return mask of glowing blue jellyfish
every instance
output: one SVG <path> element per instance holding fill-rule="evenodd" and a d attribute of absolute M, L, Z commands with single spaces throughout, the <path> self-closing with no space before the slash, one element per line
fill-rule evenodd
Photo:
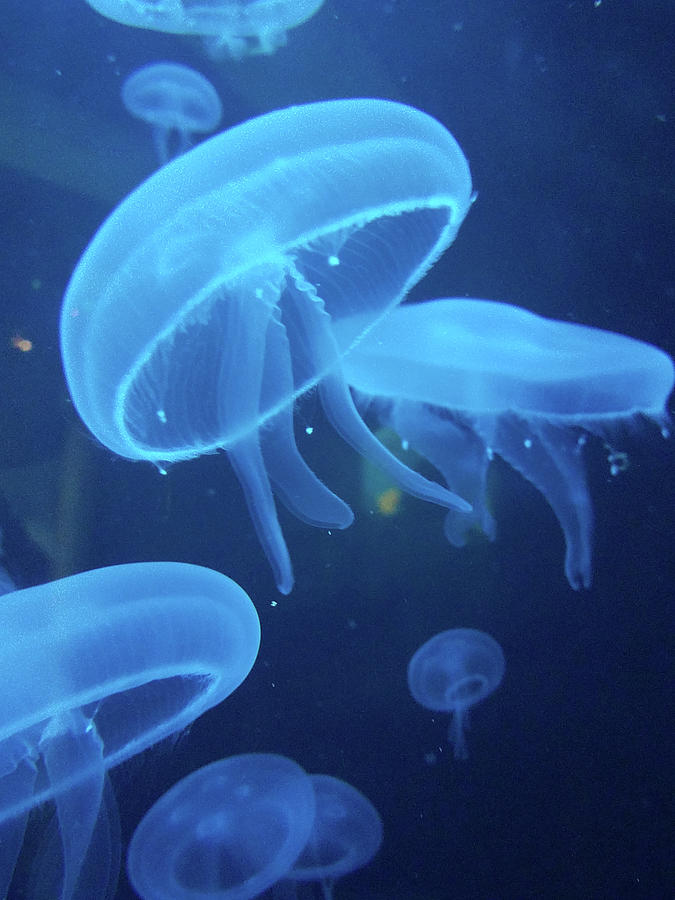
<path fill-rule="evenodd" d="M 332 900 L 334 884 L 340 878 L 366 865 L 377 853 L 382 843 L 383 831 L 381 817 L 370 801 L 354 787 L 340 779 L 331 776 L 314 774 L 310 776 L 316 799 L 316 814 L 309 838 L 302 852 L 286 876 L 290 880 L 307 882 L 312 881 L 320 882 L 324 900 Z"/>
<path fill-rule="evenodd" d="M 128 872 L 133 887 L 144 900 L 247 900 L 260 894 L 286 874 L 306 844 L 314 821 L 316 802 L 312 783 L 303 769 L 290 759 L 272 754 L 247 754 L 218 761 L 193 772 L 175 785 L 156 802 L 136 828 L 128 851 Z"/>
<path fill-rule="evenodd" d="M 382 100 L 343 100 L 292 107 L 254 119 L 212 138 L 159 170 L 113 211 L 82 256 L 66 291 L 61 320 L 61 350 L 68 385 L 78 412 L 94 435 L 111 450 L 127 458 L 153 461 L 159 466 L 225 448 L 245 493 L 249 510 L 281 591 L 288 594 L 293 584 L 291 563 L 277 517 L 274 494 L 300 519 L 317 526 L 344 528 L 352 522 L 352 511 L 319 481 L 300 456 L 293 434 L 293 405 L 296 398 L 316 384 L 325 410 L 336 430 L 361 453 L 386 470 L 406 491 L 439 504 L 469 510 L 467 502 L 404 466 L 375 439 L 358 414 L 341 372 L 341 359 L 375 321 L 394 308 L 454 238 L 471 202 L 469 166 L 455 140 L 439 122 L 410 107 Z"/>
<path fill-rule="evenodd" d="M 207 133 L 215 130 L 220 122 L 222 114 L 221 102 L 213 85 L 200 73 L 186 66 L 174 63 L 163 62 L 146 65 L 134 71 L 124 82 L 122 88 L 122 99 L 126 108 L 131 114 L 152 126 L 154 143 L 161 165 L 165 164 L 170 158 L 183 153 L 191 147 L 191 136 L 195 133 Z"/>
<path fill-rule="evenodd" d="M 441 632 L 424 643 L 414 654 L 409 662 L 407 675 L 409 689 L 414 699 L 423 706 L 431 710 L 451 713 L 449 739 L 454 748 L 455 758 L 465 759 L 468 755 L 464 733 L 468 725 L 468 713 L 470 708 L 493 692 L 501 683 L 505 668 L 505 661 L 501 647 L 489 634 L 473 629 L 458 628 Z"/>
<path fill-rule="evenodd" d="M 236 59 L 254 53 L 270 54 L 286 43 L 286 32 L 314 16 L 325 0 L 202 0 L 198 3 L 191 0 L 87 0 L 90 6 L 108 18 L 126 25 L 172 33 L 197 35 L 209 38 L 209 47 L 215 52 L 221 49 Z"/>
<path fill-rule="evenodd" d="M 5 896 L 22 842 L 29 811 L 45 801 L 54 800 L 63 851 L 62 884 L 43 895 L 63 898 L 105 896 L 97 867 L 97 888 L 87 881 L 91 870 L 86 862 L 90 845 L 97 855 L 114 852 L 115 830 L 108 817 L 115 809 L 105 802 L 105 771 L 191 723 L 196 717 L 228 696 L 245 679 L 257 655 L 260 636 L 258 617 L 248 596 L 231 579 L 205 568 L 175 563 L 145 563 L 100 569 L 5 595 L 0 606 L 0 628 L 3 644 L 0 667 L 0 896 Z M 38 873 L 37 884 L 50 884 L 49 873 Z"/>
<path fill-rule="evenodd" d="M 445 299 L 400 307 L 368 333 L 344 362 L 345 376 L 355 388 L 371 396 L 380 419 L 440 471 L 449 487 L 473 503 L 471 512 L 449 510 L 444 531 L 453 545 L 462 546 L 471 527 L 478 526 L 492 539 L 496 530 L 485 500 L 487 469 L 494 454 L 498 454 L 534 485 L 548 500 L 562 527 L 566 542 L 565 574 L 572 588 L 590 587 L 592 575 L 592 508 L 586 480 L 583 453 L 587 432 L 608 438 L 619 423 L 632 421 L 639 415 L 656 421 L 667 435 L 665 406 L 674 382 L 674 363 L 662 350 L 625 336 L 575 324 L 545 319 L 517 307 L 483 300 Z M 613 475 L 621 466 L 620 456 L 610 456 Z"/>

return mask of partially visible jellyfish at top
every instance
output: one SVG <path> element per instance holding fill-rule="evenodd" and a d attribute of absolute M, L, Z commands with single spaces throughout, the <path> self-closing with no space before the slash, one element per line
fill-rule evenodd
<path fill-rule="evenodd" d="M 465 736 L 470 708 L 491 694 L 501 683 L 505 669 L 504 654 L 499 644 L 489 635 L 479 630 L 468 628 L 458 628 L 441 632 L 424 643 L 413 655 L 408 665 L 407 676 L 409 689 L 414 699 L 421 705 L 433 711 L 451 713 L 448 735 L 456 759 L 467 759 L 468 753 Z"/>
<path fill-rule="evenodd" d="M 138 563 L 96 570 L 4 595 L 0 609 L 3 650 L 0 663 L 0 896 L 7 897 L 32 809 L 52 800 L 57 811 L 40 848 L 31 850 L 30 896 L 64 900 L 88 900 L 112 896 L 117 882 L 120 850 L 119 824 L 116 802 L 105 772 L 192 723 L 202 713 L 219 703 L 241 684 L 256 659 L 261 631 L 253 603 L 241 588 L 224 575 L 201 567 L 176 563 Z"/>
<path fill-rule="evenodd" d="M 286 43 L 288 31 L 307 21 L 323 6 L 324 0 L 195 0 L 172 0 L 168 2 L 153 0 L 87 0 L 90 6 L 106 17 L 125 25 L 170 33 L 201 36 L 210 55 L 215 58 L 228 55 L 236 59 L 253 54 L 270 54 Z"/>
<path fill-rule="evenodd" d="M 177 63 L 161 62 L 146 65 L 136 70 L 125 79 L 122 88 L 122 100 L 129 113 L 150 125 L 159 162 L 162 166 L 172 158 L 186 152 L 192 145 L 192 136 L 198 133 L 207 133 L 217 129 L 222 117 L 222 104 L 214 87 L 203 75 L 191 68 Z"/>
<path fill-rule="evenodd" d="M 69 389 L 77 410 L 92 433 L 111 450 L 127 458 L 152 461 L 163 471 L 172 463 L 224 448 L 246 496 L 249 512 L 282 594 L 294 585 L 291 560 L 277 516 L 275 497 L 300 519 L 319 528 L 345 528 L 353 521 L 352 511 L 308 468 L 295 443 L 293 413 L 296 399 L 314 386 L 334 429 L 361 454 L 376 463 L 405 491 L 448 508 L 471 509 L 462 497 L 404 465 L 375 438 L 357 411 L 342 371 L 342 358 L 372 324 L 391 311 L 454 239 L 472 201 L 469 166 L 454 138 L 439 122 L 416 109 L 389 101 L 356 99 L 295 106 L 250 120 L 209 140 L 160 169 L 125 200 L 103 224 L 78 263 L 66 291 L 61 316 L 61 353 Z"/>
<path fill-rule="evenodd" d="M 452 545 L 463 546 L 471 529 L 477 526 L 492 540 L 496 527 L 486 499 L 487 470 L 494 455 L 499 455 L 537 488 L 548 500 L 563 530 L 566 544 L 565 574 L 572 589 L 588 588 L 592 580 L 593 513 L 585 469 L 584 450 L 589 433 L 610 441 L 620 425 L 633 423 L 638 417 L 654 420 L 665 437 L 670 433 L 666 405 L 674 383 L 675 372 L 671 358 L 655 346 L 621 335 L 581 325 L 547 319 L 515 306 L 491 301 L 455 298 L 403 305 L 374 327 L 345 358 L 342 366 L 347 379 L 382 424 L 394 429 L 405 445 L 424 457 L 441 472 L 448 487 L 472 503 L 471 511 L 448 510 L 444 532 Z M 615 475 L 626 460 L 610 450 L 610 472 Z"/>

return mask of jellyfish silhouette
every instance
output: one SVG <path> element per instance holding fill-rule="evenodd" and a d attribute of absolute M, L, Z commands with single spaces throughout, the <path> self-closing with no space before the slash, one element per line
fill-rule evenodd
<path fill-rule="evenodd" d="M 326 775 L 314 774 L 309 776 L 315 793 L 316 803 L 316 812 L 311 832 L 304 848 L 285 878 L 300 882 L 320 881 L 324 900 L 332 900 L 335 882 L 340 878 L 362 867 L 371 861 L 381 846 L 383 833 L 381 817 L 369 800 L 353 786 L 340 779 Z"/>
<path fill-rule="evenodd" d="M 0 896 L 6 896 L 31 809 L 49 800 L 54 800 L 63 854 L 61 886 L 44 894 L 60 898 L 105 896 L 100 868 L 86 863 L 90 845 L 97 855 L 114 854 L 115 826 L 109 817 L 116 810 L 105 798 L 105 771 L 191 723 L 200 714 L 225 698 L 245 679 L 256 657 L 260 638 L 259 623 L 253 604 L 241 588 L 223 575 L 200 567 L 175 563 L 142 563 L 100 569 L 5 595 L 0 610 L 3 653 L 0 662 L 0 840 Z M 36 876 L 42 887 L 53 882 L 47 872 Z M 87 878 L 96 874 L 96 888 Z"/>
<path fill-rule="evenodd" d="M 407 675 L 409 689 L 414 699 L 423 706 L 432 710 L 452 713 L 448 737 L 454 748 L 455 758 L 465 759 L 468 755 L 464 733 L 468 723 L 468 712 L 471 707 L 494 691 L 502 681 L 505 667 L 504 655 L 500 646 L 489 634 L 473 629 L 458 628 L 441 632 L 424 643 L 414 654 L 409 662 Z"/>
<path fill-rule="evenodd" d="M 317 526 L 344 528 L 352 522 L 352 511 L 315 476 L 299 454 L 293 432 L 293 401 L 316 385 L 329 420 L 346 441 L 389 473 L 405 491 L 448 507 L 471 508 L 462 498 L 408 468 L 377 441 L 358 414 L 341 370 L 341 359 L 371 325 L 397 305 L 454 238 L 471 202 L 469 166 L 455 140 L 440 123 L 414 108 L 382 100 L 343 100 L 293 107 L 256 118 L 208 140 L 156 172 L 111 214 L 79 261 L 67 289 L 61 314 L 61 350 L 68 386 L 78 412 L 92 433 L 107 447 L 126 458 L 152 461 L 159 466 L 225 448 L 242 486 L 258 536 L 272 566 L 279 590 L 287 594 L 294 584 L 290 559 L 277 517 L 274 494 L 300 519 Z M 345 318 L 338 341 L 332 327 Z"/>
<path fill-rule="evenodd" d="M 674 364 L 668 355 L 657 348 L 625 336 L 577 324 L 546 319 L 514 306 L 485 300 L 444 299 L 400 307 L 365 336 L 343 362 L 344 375 L 353 387 L 369 395 L 380 420 L 440 471 L 449 487 L 471 502 L 472 511 L 448 510 L 444 533 L 455 546 L 464 545 L 469 528 L 477 526 L 493 539 L 496 527 L 485 502 L 487 470 L 494 453 L 499 455 L 535 486 L 548 500 L 563 530 L 566 542 L 565 573 L 572 588 L 590 587 L 592 576 L 592 508 L 585 472 L 583 453 L 587 432 L 608 439 L 619 424 L 634 421 L 639 415 L 655 421 L 666 436 L 668 420 L 665 407 L 674 382 Z"/>
<path fill-rule="evenodd" d="M 143 900 L 243 900 L 257 896 L 286 874 L 306 844 L 314 821 L 316 802 L 312 783 L 304 770 L 292 760 L 273 754 L 246 754 L 217 761 L 192 773 L 175 785 L 156 802 L 136 828 L 128 850 L 128 872 L 132 884 Z"/>
<path fill-rule="evenodd" d="M 122 88 L 122 99 L 126 108 L 131 114 L 152 126 L 154 143 L 161 165 L 165 164 L 171 158 L 185 152 L 191 145 L 191 136 L 195 133 L 206 133 L 216 129 L 222 117 L 222 106 L 214 86 L 200 73 L 186 66 L 174 63 L 164 62 L 146 65 L 134 71 L 124 82 Z"/>
<path fill-rule="evenodd" d="M 270 54 L 286 43 L 287 31 L 301 24 L 313 16 L 323 6 L 324 0 L 213 0 L 196 4 L 187 0 L 175 0 L 169 3 L 159 3 L 154 0 L 136 0 L 132 4 L 126 0 L 87 0 L 90 6 L 108 18 L 126 25 L 171 33 L 198 35 L 208 38 L 207 48 L 215 55 L 225 52 L 236 59 L 254 53 Z"/>

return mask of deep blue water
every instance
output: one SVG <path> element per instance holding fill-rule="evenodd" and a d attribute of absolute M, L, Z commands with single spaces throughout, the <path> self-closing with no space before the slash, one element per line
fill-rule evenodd
<path fill-rule="evenodd" d="M 213 63 L 194 40 L 126 28 L 102 18 L 82 1 L 6 0 L 0 43 L 0 87 L 4 119 L 0 165 L 2 391 L 0 395 L 0 499 L 7 560 L 22 587 L 96 566 L 169 558 L 207 565 L 231 576 L 252 596 L 260 616 L 264 640 L 256 666 L 241 688 L 172 746 L 161 746 L 113 772 L 126 840 L 149 805 L 171 784 L 198 766 L 235 753 L 266 751 L 287 754 L 311 771 L 330 773 L 357 785 L 382 813 L 386 840 L 374 863 L 337 886 L 336 900 L 488 900 L 536 898 L 666 898 L 673 895 L 672 723 L 675 444 L 647 425 L 622 431 L 612 443 L 629 454 L 629 470 L 611 478 L 601 440 L 588 447 L 589 478 L 596 511 L 594 586 L 575 594 L 564 579 L 562 534 L 543 498 L 504 465 L 495 464 L 490 482 L 499 538 L 455 550 L 442 537 L 442 510 L 405 498 L 399 515 L 387 519 L 370 512 L 361 499 L 361 461 L 331 430 L 314 395 L 303 399 L 297 412 L 299 446 L 310 463 L 355 509 L 357 520 L 348 531 L 328 534 L 280 513 L 295 566 L 296 586 L 289 598 L 278 595 L 249 521 L 238 483 L 222 454 L 180 464 L 163 477 L 152 466 L 118 459 L 90 438 L 69 401 L 58 350 L 58 317 L 62 293 L 80 254 L 106 214 L 156 166 L 148 131 L 124 111 L 118 95 L 125 75 L 146 62 L 169 59 L 195 66 L 216 85 L 225 107 L 224 127 L 290 103 L 346 96 L 383 96 L 415 105 L 439 118 L 454 134 L 469 159 L 478 198 L 453 245 L 414 292 L 416 298 L 467 294 L 515 303 L 542 314 L 614 330 L 657 344 L 675 356 L 674 302 L 675 8 L 666 0 L 502 0 L 478 4 L 467 0 L 331 0 L 273 56 Z M 408 658 L 427 637 L 452 626 L 480 628 L 498 639 L 508 661 L 503 685 L 473 714 L 468 761 L 455 761 L 445 741 L 446 722 L 413 703 L 404 680 Z M 34 349 L 23 354 L 11 345 L 14 334 L 30 339 Z M 135 897 L 122 875 L 118 898 Z M 25 896 L 18 876 L 15 897 Z"/>

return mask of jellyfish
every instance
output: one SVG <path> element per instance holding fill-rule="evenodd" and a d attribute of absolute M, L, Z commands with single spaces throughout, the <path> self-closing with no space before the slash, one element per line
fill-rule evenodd
<path fill-rule="evenodd" d="M 383 833 L 381 817 L 370 801 L 353 786 L 340 779 L 328 775 L 312 774 L 310 779 L 314 789 L 316 801 L 316 812 L 312 829 L 305 847 L 285 877 L 290 880 L 299 882 L 320 881 L 324 900 L 332 900 L 335 880 L 368 864 L 381 847 Z"/>
<path fill-rule="evenodd" d="M 344 375 L 353 387 L 366 395 L 381 424 L 391 427 L 409 447 L 424 457 L 440 471 L 449 487 L 471 502 L 471 511 L 448 510 L 444 530 L 452 545 L 462 546 L 472 525 L 494 538 L 495 524 L 486 502 L 486 479 L 490 461 L 496 453 L 531 482 L 548 500 L 563 530 L 566 544 L 565 574 L 572 589 L 589 588 L 592 578 L 592 507 L 586 478 L 583 452 L 588 433 L 609 438 L 619 424 L 632 422 L 639 416 L 655 421 L 667 436 L 666 404 L 674 382 L 674 364 L 667 354 L 653 346 L 625 336 L 577 324 L 546 319 L 512 305 L 482 300 L 444 299 L 400 307 L 369 332 L 343 361 Z"/>
<path fill-rule="evenodd" d="M 465 759 L 468 755 L 464 733 L 468 725 L 468 713 L 470 708 L 493 692 L 501 683 L 505 667 L 504 655 L 500 645 L 489 635 L 476 629 L 458 628 L 441 632 L 424 643 L 413 655 L 408 666 L 407 676 L 409 689 L 414 699 L 423 706 L 434 711 L 450 712 L 449 740 L 453 747 L 455 759 Z"/>
<path fill-rule="evenodd" d="M 257 655 L 260 636 L 258 617 L 250 599 L 238 585 L 219 573 L 193 565 L 166 562 L 131 564 L 95 570 L 5 595 L 0 606 L 0 631 L 4 637 L 0 668 L 0 896 L 6 896 L 31 809 L 49 800 L 55 803 L 63 857 L 61 891 L 44 893 L 62 898 L 104 896 L 96 869 L 98 889 L 86 880 L 92 870 L 86 862 L 90 845 L 97 853 L 114 853 L 115 827 L 109 816 L 115 812 L 105 797 L 105 771 L 190 724 L 199 715 L 228 696 L 245 679 Z M 43 872 L 37 882 L 44 885 L 51 881 Z"/>
<path fill-rule="evenodd" d="M 127 863 L 130 881 L 143 900 L 246 900 L 260 894 L 286 874 L 306 844 L 314 821 L 316 804 L 313 785 L 304 769 L 291 760 L 279 755 L 252 753 L 223 759 L 199 769 L 177 783 L 155 803 L 136 828 L 129 847 Z"/>
<path fill-rule="evenodd" d="M 122 24 L 171 33 L 198 35 L 207 38 L 207 45 L 214 55 L 224 52 L 237 59 L 250 54 L 270 54 L 286 43 L 287 31 L 301 24 L 313 16 L 323 5 L 324 0 L 211 0 L 199 3 L 183 0 L 159 3 L 154 0 L 87 0 L 90 6 L 106 17 Z"/>
<path fill-rule="evenodd" d="M 297 518 L 319 527 L 346 528 L 353 513 L 306 465 L 295 443 L 292 414 L 295 400 L 315 385 L 331 424 L 356 450 L 383 468 L 405 491 L 447 507 L 471 508 L 461 497 L 405 466 L 372 435 L 356 408 L 342 373 L 342 358 L 372 324 L 397 305 L 454 238 L 471 202 L 469 166 L 453 137 L 440 123 L 416 109 L 384 100 L 342 100 L 297 106 L 267 114 L 221 133 L 163 167 L 123 201 L 101 227 L 75 268 L 66 292 L 61 315 L 61 351 L 67 382 L 76 408 L 91 432 L 109 449 L 129 459 L 153 461 L 163 472 L 168 464 L 221 449 L 226 451 L 246 496 L 249 512 L 281 593 L 289 593 L 294 582 L 290 557 L 277 517 L 275 495 Z M 334 326 L 344 318 L 338 340 Z"/>
<path fill-rule="evenodd" d="M 152 126 L 153 138 L 160 164 L 164 165 L 171 158 L 185 152 L 191 145 L 191 136 L 195 133 L 205 133 L 215 130 L 221 120 L 222 112 L 221 102 L 213 85 L 200 73 L 186 66 L 174 63 L 162 62 L 147 65 L 135 70 L 124 82 L 122 88 L 122 99 L 126 108 L 131 114 Z"/>

